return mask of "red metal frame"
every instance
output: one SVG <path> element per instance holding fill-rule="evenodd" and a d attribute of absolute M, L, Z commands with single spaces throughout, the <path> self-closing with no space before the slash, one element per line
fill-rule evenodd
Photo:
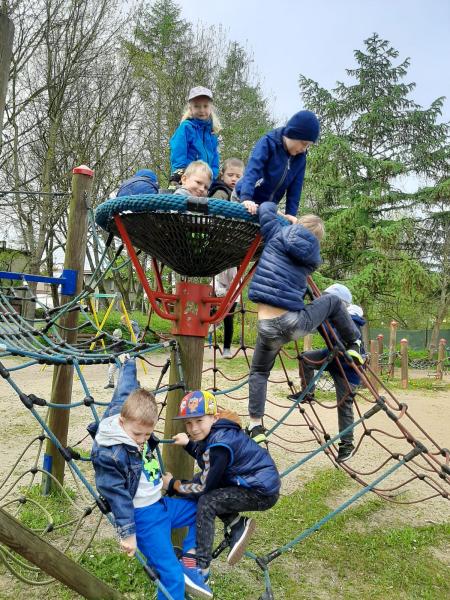
<path fill-rule="evenodd" d="M 214 297 L 212 285 L 182 281 L 177 283 L 175 294 L 168 294 L 164 292 L 160 269 L 156 260 L 152 257 L 152 266 L 156 282 L 156 290 L 152 290 L 134 249 L 124 224 L 118 214 L 114 218 L 117 228 L 126 247 L 137 274 L 152 307 L 158 316 L 173 322 L 171 333 L 178 335 L 189 335 L 199 337 L 206 337 L 210 323 L 216 323 L 222 320 L 228 313 L 231 307 L 253 274 L 256 264 L 252 265 L 248 273 L 244 274 L 260 243 L 262 237 L 258 234 L 250 247 L 225 297 Z M 210 314 L 212 305 L 218 305 L 218 310 L 212 315 Z"/>

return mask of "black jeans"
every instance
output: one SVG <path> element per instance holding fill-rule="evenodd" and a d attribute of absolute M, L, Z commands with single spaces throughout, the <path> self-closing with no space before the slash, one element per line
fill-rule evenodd
<path fill-rule="evenodd" d="M 354 423 L 353 405 L 354 391 L 358 385 L 348 382 L 346 377 L 341 373 L 338 365 L 334 365 L 334 361 L 326 368 L 332 377 L 335 388 L 337 403 L 338 421 L 339 433 Z M 314 371 L 320 368 L 319 364 L 313 365 L 310 361 L 317 363 L 325 358 L 327 354 L 325 350 L 311 350 L 301 354 L 302 359 L 303 372 L 305 380 L 305 387 L 310 383 L 314 376 Z M 345 445 L 352 445 L 354 436 L 352 430 L 340 438 L 340 444 Z M 315 392 L 313 387 L 311 393 Z"/>
<path fill-rule="evenodd" d="M 233 337 L 234 313 L 237 304 L 236 302 L 230 307 L 230 311 L 224 319 L 223 324 L 224 322 L 224 343 L 223 345 L 224 349 L 230 349 Z"/>
<path fill-rule="evenodd" d="M 360 338 L 360 334 L 353 322 L 343 303 L 336 295 L 326 294 L 306 305 L 302 310 L 295 312 L 287 312 L 278 317 L 270 319 L 262 319 L 258 321 L 258 333 L 249 376 L 249 416 L 255 418 L 260 418 L 264 416 L 267 391 L 267 383 L 277 355 L 282 346 L 289 341 L 298 339 L 313 331 L 328 318 L 344 344 L 349 344 Z"/>
<path fill-rule="evenodd" d="M 213 490 L 201 496 L 198 501 L 196 525 L 197 531 L 197 542 L 196 555 L 198 566 L 203 569 L 208 568 L 212 558 L 212 551 L 215 529 L 215 519 L 217 515 L 227 526 L 243 511 L 263 511 L 273 507 L 279 498 L 279 494 L 265 496 L 251 489 L 239 487 L 227 487 Z"/>

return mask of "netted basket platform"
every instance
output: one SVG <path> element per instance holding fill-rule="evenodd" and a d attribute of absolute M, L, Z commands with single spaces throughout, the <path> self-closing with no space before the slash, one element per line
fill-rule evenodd
<path fill-rule="evenodd" d="M 238 203 L 209 198 L 191 198 L 169 194 L 153 194 L 151 195 L 126 196 L 108 200 L 97 208 L 95 216 L 96 223 L 105 230 L 120 237 L 114 217 L 119 214 L 133 245 L 159 260 L 181 275 L 191 277 L 202 277 L 213 276 L 227 268 L 240 265 L 260 229 L 256 217 L 250 215 L 244 207 Z"/>

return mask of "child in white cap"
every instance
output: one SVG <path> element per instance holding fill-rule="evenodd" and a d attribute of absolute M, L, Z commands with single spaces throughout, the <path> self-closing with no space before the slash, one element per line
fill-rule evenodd
<path fill-rule="evenodd" d="M 180 124 L 174 133 L 170 141 L 171 182 L 179 182 L 184 171 L 191 162 L 201 160 L 205 161 L 210 167 L 213 173 L 213 178 L 217 179 L 219 172 L 219 165 L 218 134 L 222 128 L 214 109 L 212 101 L 213 97 L 210 89 L 202 86 L 196 86 L 190 90 L 188 97 L 188 106 L 182 117 Z"/>

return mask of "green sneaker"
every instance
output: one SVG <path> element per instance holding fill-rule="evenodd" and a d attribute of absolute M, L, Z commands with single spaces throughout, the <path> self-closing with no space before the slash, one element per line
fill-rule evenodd
<path fill-rule="evenodd" d="M 262 443 L 266 443 L 267 445 L 267 439 L 266 435 L 267 431 L 262 425 L 258 425 L 251 428 L 247 427 L 245 431 L 249 436 L 254 441 L 258 444 Z"/>
<path fill-rule="evenodd" d="M 362 355 L 361 354 L 361 341 L 357 340 L 346 347 L 346 353 L 352 358 L 354 362 L 356 362 L 360 364 L 364 364 L 364 359 Z"/>

